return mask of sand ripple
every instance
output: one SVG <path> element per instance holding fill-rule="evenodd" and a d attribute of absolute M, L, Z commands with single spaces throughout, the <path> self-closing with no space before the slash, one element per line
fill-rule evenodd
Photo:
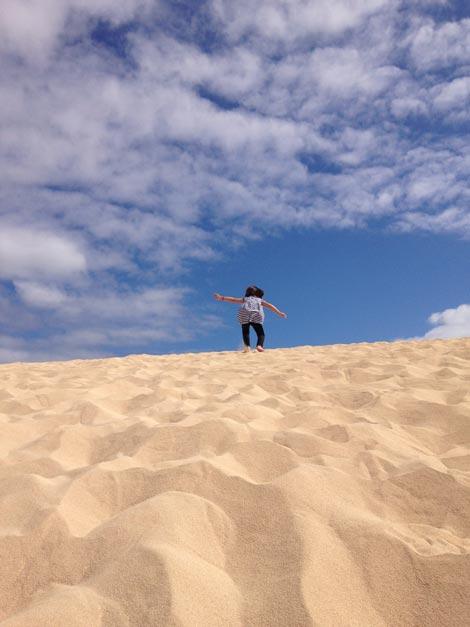
<path fill-rule="evenodd" d="M 274 350 L 262 354 L 212 353 L 15 365 L 0 366 L 0 620 L 4 626 L 242 626 L 461 626 L 469 623 L 470 605 L 470 340 L 343 345 Z"/>

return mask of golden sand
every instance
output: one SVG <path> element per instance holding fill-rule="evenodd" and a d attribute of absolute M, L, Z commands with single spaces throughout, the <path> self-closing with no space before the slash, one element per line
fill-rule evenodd
<path fill-rule="evenodd" d="M 214 353 L 155 356 L 0 366 L 0 619 L 2 626 L 185 626 L 192 627 L 415 626 L 461 627 L 470 623 L 470 339 L 304 347 L 253 353 Z"/>

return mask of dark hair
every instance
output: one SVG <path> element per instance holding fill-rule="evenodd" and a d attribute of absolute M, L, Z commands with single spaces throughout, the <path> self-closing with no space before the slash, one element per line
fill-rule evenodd
<path fill-rule="evenodd" d="M 260 288 L 256 286 L 252 285 L 247 288 L 245 293 L 245 297 L 254 296 L 255 296 L 259 298 L 263 298 L 264 294 L 264 291 Z"/>

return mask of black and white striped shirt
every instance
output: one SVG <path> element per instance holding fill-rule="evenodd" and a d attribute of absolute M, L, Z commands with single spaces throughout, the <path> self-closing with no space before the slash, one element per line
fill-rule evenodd
<path fill-rule="evenodd" d="M 262 304 L 262 299 L 258 297 L 254 296 L 247 296 L 249 297 L 244 297 L 244 301 L 240 308 L 238 312 L 238 320 L 241 324 L 245 324 L 251 322 L 263 324 L 264 320 L 264 312 Z"/>

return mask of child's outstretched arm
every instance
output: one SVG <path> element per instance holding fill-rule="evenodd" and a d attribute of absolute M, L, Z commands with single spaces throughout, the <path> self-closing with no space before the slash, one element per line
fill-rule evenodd
<path fill-rule="evenodd" d="M 214 298 L 218 301 L 228 302 L 232 303 L 236 303 L 238 304 L 243 303 L 243 298 L 232 297 L 228 296 L 224 296 L 218 293 L 214 293 Z"/>
<path fill-rule="evenodd" d="M 263 306 L 270 310 L 278 315 L 283 318 L 287 318 L 287 314 L 281 311 L 269 302 L 263 300 L 262 303 Z"/>

